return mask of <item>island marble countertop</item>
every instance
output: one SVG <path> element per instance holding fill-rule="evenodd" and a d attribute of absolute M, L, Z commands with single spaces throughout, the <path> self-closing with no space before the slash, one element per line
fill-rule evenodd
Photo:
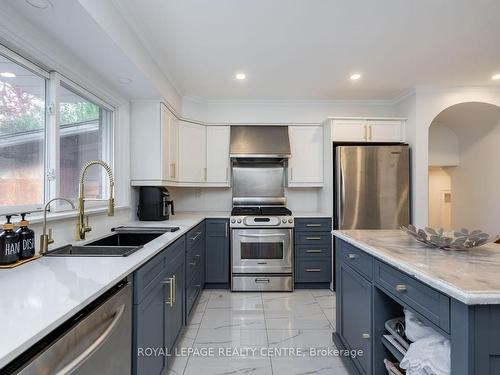
<path fill-rule="evenodd" d="M 165 233 L 147 244 L 141 249 L 126 257 L 44 257 L 13 269 L 0 269 L 0 319 L 2 326 L 0 341 L 0 369 L 27 349 L 142 265 L 152 258 L 168 245 L 183 235 L 206 218 L 229 218 L 230 212 L 188 212 L 175 214 L 167 221 L 154 222 L 134 221 L 122 223 L 129 226 L 179 226 L 179 230 L 172 233 Z"/>
<path fill-rule="evenodd" d="M 412 276 L 430 286 L 468 305 L 485 304 L 500 304 L 500 245 L 490 244 L 467 251 L 448 251 L 430 248 L 423 245 L 399 230 L 343 230 L 341 231 L 332 231 L 333 235 L 359 248 L 381 260 Z"/>

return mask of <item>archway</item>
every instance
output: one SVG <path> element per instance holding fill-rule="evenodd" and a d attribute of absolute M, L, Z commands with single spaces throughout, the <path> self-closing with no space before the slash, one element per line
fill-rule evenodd
<path fill-rule="evenodd" d="M 467 102 L 450 106 L 436 116 L 429 127 L 428 160 L 428 183 L 429 225 L 448 229 L 464 227 L 475 229 L 481 229 L 493 234 L 500 233 L 500 201 L 498 197 L 498 186 L 500 186 L 500 174 L 495 171 L 500 162 L 500 107 L 492 104 L 477 102 Z"/>

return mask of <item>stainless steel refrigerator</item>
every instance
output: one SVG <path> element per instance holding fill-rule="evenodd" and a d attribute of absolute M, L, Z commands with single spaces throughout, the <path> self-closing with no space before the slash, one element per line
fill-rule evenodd
<path fill-rule="evenodd" d="M 334 229 L 397 229 L 402 225 L 408 225 L 410 221 L 410 154 L 408 145 L 398 144 L 376 145 L 364 144 L 360 145 L 350 144 L 334 144 L 333 152 L 334 164 L 334 190 L 333 225 Z"/>

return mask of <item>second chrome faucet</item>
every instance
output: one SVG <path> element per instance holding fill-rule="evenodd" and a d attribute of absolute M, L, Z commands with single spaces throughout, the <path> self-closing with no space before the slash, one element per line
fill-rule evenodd
<path fill-rule="evenodd" d="M 92 230 L 88 222 L 88 216 L 85 215 L 85 202 L 89 200 L 102 200 L 100 199 L 87 199 L 84 195 L 85 176 L 88 169 L 94 165 L 98 165 L 105 169 L 108 176 L 109 184 L 108 212 L 108 216 L 114 216 L 114 199 L 113 195 L 114 191 L 114 180 L 111 167 L 103 161 L 99 160 L 93 160 L 84 165 L 81 170 L 79 179 L 78 216 L 78 221 L 76 225 L 76 240 L 81 240 L 85 239 L 86 233 Z"/>

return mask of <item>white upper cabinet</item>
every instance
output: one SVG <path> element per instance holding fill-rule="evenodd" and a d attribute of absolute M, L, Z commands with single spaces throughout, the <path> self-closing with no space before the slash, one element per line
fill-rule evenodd
<path fill-rule="evenodd" d="M 131 159 L 131 184 L 134 186 L 159 186 L 164 185 L 171 181 L 175 181 L 177 159 L 176 154 L 177 145 L 176 126 L 176 119 L 164 104 L 158 101 L 133 101 L 131 104 L 131 151 L 130 155 Z"/>
<path fill-rule="evenodd" d="M 207 178 L 206 182 L 211 185 L 224 186 L 230 186 L 230 162 L 229 155 L 230 133 L 230 126 L 206 126 L 206 174 Z"/>
<path fill-rule="evenodd" d="M 404 130 L 405 121 L 400 119 L 356 119 L 331 119 L 332 141 L 335 142 L 403 142 L 405 137 Z"/>
<path fill-rule="evenodd" d="M 291 157 L 288 162 L 288 187 L 323 187 L 323 126 L 288 126 L 289 132 L 291 151 Z"/>
<path fill-rule="evenodd" d="M 206 126 L 179 120 L 178 131 L 178 177 L 177 182 L 182 183 L 203 183 L 207 181 L 206 156 Z"/>

